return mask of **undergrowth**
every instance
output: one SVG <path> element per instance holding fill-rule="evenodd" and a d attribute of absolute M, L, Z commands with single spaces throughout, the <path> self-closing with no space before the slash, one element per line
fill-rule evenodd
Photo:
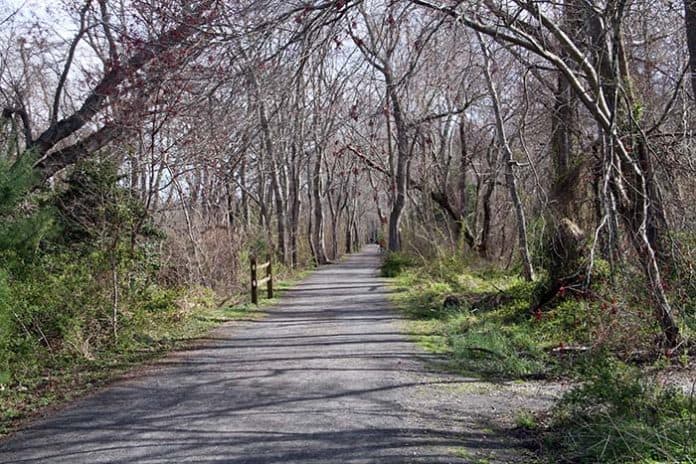
<path fill-rule="evenodd" d="M 395 277 L 397 276 L 406 269 L 414 265 L 414 261 L 408 255 L 396 252 L 390 252 L 387 259 L 383 263 L 381 270 L 381 275 L 384 277 Z"/>
<path fill-rule="evenodd" d="M 125 316 L 117 342 L 103 340 L 87 335 L 77 323 L 68 328 L 60 345 L 55 344 L 50 351 L 33 337 L 23 341 L 26 346 L 21 350 L 14 344 L 12 371 L 3 371 L 0 380 L 0 437 L 47 408 L 61 405 L 119 377 L 135 367 L 183 347 L 222 323 L 243 319 L 257 319 L 264 315 L 256 306 L 246 302 L 247 295 L 233 295 L 221 306 L 211 290 L 203 287 L 170 289 L 153 287 L 144 294 L 140 306 L 132 306 Z M 284 280 L 276 282 L 276 297 L 271 300 L 262 299 L 263 306 L 275 304 L 284 291 L 306 275 L 308 271 L 289 271 L 284 269 L 280 271 Z"/>
<path fill-rule="evenodd" d="M 570 308 L 562 308 L 540 320 L 530 317 L 528 309 L 535 286 L 519 278 L 499 272 L 487 267 L 472 268 L 456 258 L 449 258 L 409 267 L 395 277 L 394 284 L 397 289 L 394 299 L 417 327 L 420 343 L 448 355 L 452 367 L 466 374 L 477 374 L 490 378 L 509 379 L 548 376 L 556 369 L 556 362 L 548 353 L 549 349 L 572 342 L 557 330 L 548 330 L 549 326 L 561 324 L 574 324 L 574 319 L 566 315 Z M 443 304 L 447 297 L 454 297 L 458 301 L 453 305 Z M 390 267 L 391 254 L 385 262 L 385 267 Z"/>
<path fill-rule="evenodd" d="M 557 462 L 590 463 L 621 463 L 630 462 L 653 463 L 696 463 L 696 400 L 692 386 L 689 392 L 674 386 L 665 386 L 636 367 L 608 359 L 585 372 L 583 382 L 564 396 L 554 410 L 548 428 L 546 443 L 548 454 Z"/>

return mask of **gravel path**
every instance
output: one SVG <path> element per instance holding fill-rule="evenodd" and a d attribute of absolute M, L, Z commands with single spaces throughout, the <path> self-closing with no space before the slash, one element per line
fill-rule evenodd
<path fill-rule="evenodd" d="M 386 288 L 376 274 L 379 258 L 376 247 L 367 247 L 362 253 L 349 257 L 345 262 L 320 269 L 284 296 L 264 320 L 225 326 L 213 332 L 198 348 L 173 354 L 136 379 L 122 381 L 59 412 L 0 443 L 0 463 L 298 463 L 417 463 L 518 462 L 526 454 L 514 438 L 498 429 L 509 425 L 512 412 L 520 407 L 535 409 L 546 407 L 553 396 L 544 395 L 541 387 L 491 384 L 432 371 L 430 357 L 410 341 L 402 320 L 389 306 Z"/>

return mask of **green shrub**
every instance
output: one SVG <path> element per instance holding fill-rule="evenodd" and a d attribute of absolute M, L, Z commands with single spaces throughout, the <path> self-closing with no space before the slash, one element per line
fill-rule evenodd
<path fill-rule="evenodd" d="M 134 237 L 146 237 L 151 230 L 144 205 L 133 193 L 119 184 L 121 177 L 114 162 L 96 159 L 82 162 L 72 169 L 65 182 L 65 187 L 54 196 L 53 200 L 62 229 L 61 243 L 67 245 L 77 245 L 77 248 L 91 250 L 95 249 L 106 250 L 115 248 L 119 243 L 128 242 L 129 248 L 134 248 L 132 241 Z"/>
<path fill-rule="evenodd" d="M 248 255 L 247 260 L 251 257 L 255 257 L 259 260 L 265 260 L 268 255 L 272 253 L 272 246 L 266 238 L 260 235 L 252 239 L 248 245 Z"/>
<path fill-rule="evenodd" d="M 412 258 L 403 253 L 397 252 L 391 252 L 387 254 L 381 268 L 381 275 L 384 277 L 396 277 L 402 273 L 407 268 L 414 266 L 415 264 Z"/>
<path fill-rule="evenodd" d="M 539 323 L 530 320 L 529 303 L 535 284 L 524 281 L 518 276 L 506 274 L 487 265 L 477 265 L 464 256 L 449 255 L 420 266 L 402 269 L 397 279 L 397 284 L 401 292 L 396 293 L 394 298 L 410 318 L 420 322 L 431 321 L 438 323 L 418 324 L 420 331 L 429 330 L 418 339 L 421 344 L 436 346 L 438 351 L 447 353 L 453 366 L 458 370 L 495 378 L 516 378 L 539 377 L 549 372 L 553 363 L 544 350 L 557 340 L 549 341 Z M 443 304 L 447 296 L 455 296 L 461 304 L 445 308 Z M 396 267 L 390 263 L 390 269 Z"/>
<path fill-rule="evenodd" d="M 6 274 L 0 268 L 0 335 L 0 365 L 0 384 L 9 383 L 10 377 L 10 366 L 13 360 L 12 355 L 15 342 L 14 334 L 16 333 L 15 322 L 13 318 L 9 300 L 9 291 Z"/>
<path fill-rule="evenodd" d="M 532 411 L 526 410 L 522 410 L 517 413 L 515 420 L 515 425 L 519 428 L 529 430 L 534 430 L 538 429 L 539 425 L 536 417 Z"/>
<path fill-rule="evenodd" d="M 148 313 L 161 313 L 171 311 L 176 309 L 176 300 L 180 297 L 180 292 L 175 289 L 165 288 L 153 285 L 147 287 L 141 296 L 142 301 L 141 308 Z"/>
<path fill-rule="evenodd" d="M 96 351 L 111 349 L 114 345 L 112 322 L 112 298 L 115 290 L 119 295 L 119 323 L 126 333 L 132 333 L 127 324 L 137 324 L 140 319 L 134 316 L 134 311 L 170 311 L 173 307 L 173 297 L 169 290 L 158 289 L 152 286 L 157 260 L 148 244 L 152 242 L 153 235 L 144 234 L 148 224 L 142 205 L 135 197 L 118 183 L 119 177 L 113 163 L 92 161 L 75 167 L 67 178 L 67 186 L 56 194 L 30 193 L 33 181 L 31 166 L 0 164 L 0 333 L 0 374 L 8 383 L 28 378 L 64 357 L 91 358 Z M 118 276 L 117 289 L 113 284 L 113 271 Z M 155 288 L 148 293 L 143 289 Z"/>

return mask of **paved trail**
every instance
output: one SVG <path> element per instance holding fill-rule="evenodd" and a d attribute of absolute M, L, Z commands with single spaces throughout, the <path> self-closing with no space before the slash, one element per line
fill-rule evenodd
<path fill-rule="evenodd" d="M 384 284 L 376 277 L 379 258 L 375 247 L 368 247 L 363 253 L 351 256 L 343 263 L 322 268 L 284 296 L 264 320 L 223 327 L 212 333 L 201 347 L 171 355 L 141 377 L 116 384 L 40 422 L 0 444 L 0 463 L 280 463 L 288 464 L 335 463 L 446 463 L 475 462 L 482 457 L 510 463 L 520 455 L 514 441 L 481 424 L 496 408 L 523 400 L 513 391 L 492 394 L 477 387 L 475 381 L 429 371 L 426 354 L 411 343 L 397 314 L 388 305 Z"/>

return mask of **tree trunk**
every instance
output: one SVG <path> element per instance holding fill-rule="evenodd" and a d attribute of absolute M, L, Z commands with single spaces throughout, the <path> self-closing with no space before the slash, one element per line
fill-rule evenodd
<path fill-rule="evenodd" d="M 584 232 L 579 225 L 581 213 L 579 207 L 583 202 L 579 190 L 581 169 L 583 165 L 573 154 L 573 130 L 575 126 L 575 110 L 576 100 L 568 80 L 559 72 L 557 78 L 557 85 L 554 94 L 554 108 L 551 121 L 551 138 L 553 174 L 554 178 L 551 190 L 551 207 L 547 216 L 552 231 L 545 243 L 548 262 L 548 274 L 546 294 L 538 301 L 539 307 L 555 296 L 558 290 L 563 286 L 585 284 L 585 280 L 580 281 L 588 251 L 584 245 Z"/>
<path fill-rule="evenodd" d="M 395 194 L 389 218 L 389 228 L 388 247 L 390 251 L 400 251 L 402 246 L 400 238 L 400 224 L 405 206 L 408 184 L 408 150 L 407 131 L 398 95 L 389 70 L 385 69 L 385 75 L 387 90 L 387 98 L 391 104 L 396 130 L 397 148 L 396 171 L 394 180 Z"/>
<path fill-rule="evenodd" d="M 503 151 L 506 165 L 505 168 L 505 175 L 506 181 L 517 219 L 517 228 L 520 252 L 523 266 L 523 274 L 526 280 L 530 281 L 534 280 L 535 276 L 528 245 L 525 213 L 518 191 L 517 181 L 514 173 L 513 166 L 517 164 L 512 151 L 508 142 L 500 107 L 497 91 L 493 82 L 490 67 L 490 60 L 489 51 L 484 42 L 482 37 L 477 32 L 484 60 L 484 70 L 486 81 L 492 102 L 496 121 L 496 129 L 501 150 Z"/>
<path fill-rule="evenodd" d="M 324 229 L 324 221 L 323 208 L 321 196 L 321 170 L 323 154 L 319 149 L 315 157 L 311 179 L 312 211 L 313 216 L 312 245 L 315 254 L 314 258 L 317 265 L 323 265 L 328 263 L 328 259 L 326 253 Z"/>
<path fill-rule="evenodd" d="M 687 44 L 689 52 L 689 64 L 691 72 L 692 97 L 696 100 L 696 0 L 684 0 L 685 12 L 685 20 L 687 39 Z"/>
<path fill-rule="evenodd" d="M 335 261 L 339 258 L 338 245 L 338 214 L 333 207 L 331 210 L 331 244 L 330 249 L 331 259 Z"/>
<path fill-rule="evenodd" d="M 314 237 L 314 226 L 313 222 L 314 206 L 312 190 L 312 170 L 311 161 L 309 158 L 305 167 L 307 183 L 308 187 L 306 192 L 307 198 L 308 212 L 306 220 L 307 220 L 307 229 L 306 238 L 312 258 L 317 265 L 317 250 L 313 239 Z"/>
<path fill-rule="evenodd" d="M 554 177 L 551 195 L 554 208 L 556 211 L 552 214 L 557 218 L 569 218 L 576 223 L 578 219 L 578 210 L 577 193 L 579 173 L 577 162 L 573 158 L 572 132 L 574 124 L 574 114 L 575 100 L 572 94 L 572 90 L 567 80 L 562 74 L 558 73 L 556 90 L 554 95 L 555 99 L 551 122 Z"/>
<path fill-rule="evenodd" d="M 273 172 L 271 177 L 272 181 L 273 194 L 275 202 L 276 218 L 277 235 L 278 257 L 283 264 L 288 264 L 288 255 L 287 226 L 287 219 L 284 199 L 282 195 L 278 178 L 277 172 Z"/>
<path fill-rule="evenodd" d="M 345 250 L 347 254 L 351 254 L 354 250 L 353 245 L 352 222 L 351 213 L 348 213 L 347 215 L 345 227 Z"/>
<path fill-rule="evenodd" d="M 467 172 L 469 168 L 469 155 L 467 151 L 465 124 L 466 118 L 462 117 L 459 126 L 460 152 L 460 160 L 458 184 L 459 196 L 459 202 L 457 226 L 455 228 L 457 245 L 463 237 L 469 248 L 475 248 L 475 237 L 466 223 L 467 217 L 470 213 L 469 208 L 469 195 L 467 179 Z"/>
<path fill-rule="evenodd" d="M 244 230 L 247 231 L 250 225 L 250 214 L 249 199 L 247 191 L 246 178 L 246 156 L 245 154 L 240 166 L 240 180 L 239 180 L 241 187 L 241 205 L 242 215 Z"/>
<path fill-rule="evenodd" d="M 120 300 L 119 299 L 119 282 L 118 265 L 117 254 L 118 238 L 116 238 L 113 243 L 110 255 L 110 260 L 112 275 L 112 328 L 114 340 L 115 344 L 118 339 L 118 317 Z"/>
<path fill-rule="evenodd" d="M 290 256 L 292 268 L 295 268 L 298 264 L 298 243 L 300 207 L 300 198 L 299 185 L 300 181 L 297 157 L 297 150 L 295 145 L 292 146 L 292 156 L 290 166 L 290 183 L 289 187 L 290 201 L 290 219 L 289 223 L 290 231 Z"/>
<path fill-rule="evenodd" d="M 656 181 L 642 135 L 626 134 L 632 137 L 625 142 L 616 133 L 612 134 L 612 127 L 601 129 L 609 136 L 611 142 L 604 147 L 621 155 L 611 168 L 611 184 L 617 199 L 617 208 L 623 220 L 646 277 L 658 322 L 661 326 L 667 347 L 674 348 L 680 343 L 680 333 L 670 303 L 665 293 L 660 267 L 661 257 L 666 253 L 665 238 L 667 226 L 659 196 Z M 627 68 L 620 21 L 615 23 L 610 31 L 601 28 L 601 21 L 595 10 L 591 10 L 591 38 L 595 48 L 595 65 L 601 75 L 604 92 L 608 96 L 609 114 L 615 118 L 621 109 L 627 114 L 633 110 L 634 98 L 631 89 L 631 81 Z M 618 84 L 625 89 L 625 101 L 618 98 Z M 616 54 L 618 67 L 611 62 L 612 52 Z M 611 32 L 610 41 L 606 40 L 606 32 Z M 633 127 L 633 119 L 627 122 L 628 127 Z M 629 147 L 637 152 L 637 157 L 630 152 Z"/>
<path fill-rule="evenodd" d="M 476 247 L 479 254 L 482 258 L 487 259 L 489 258 L 488 247 L 489 242 L 492 216 L 491 205 L 491 199 L 495 190 L 497 173 L 494 170 L 484 181 L 485 183 L 484 192 L 481 198 L 482 212 L 481 227 L 479 233 Z"/>
<path fill-rule="evenodd" d="M 287 220 L 286 216 L 284 199 L 281 191 L 279 166 L 276 159 L 271 136 L 269 122 L 267 116 L 265 105 L 256 86 L 258 111 L 262 135 L 267 157 L 270 163 L 271 187 L 275 205 L 277 235 L 278 257 L 283 264 L 288 263 L 286 226 Z"/>

